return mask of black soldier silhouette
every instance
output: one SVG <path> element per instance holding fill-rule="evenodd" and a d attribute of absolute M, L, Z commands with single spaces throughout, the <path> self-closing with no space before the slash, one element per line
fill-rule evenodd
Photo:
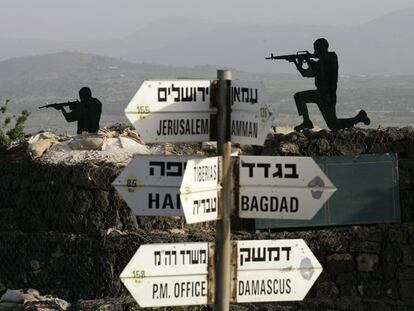
<path fill-rule="evenodd" d="M 60 110 L 61 110 L 67 122 L 78 122 L 77 127 L 77 134 L 82 134 L 82 132 L 97 133 L 99 129 L 99 123 L 101 115 L 102 109 L 102 105 L 100 101 L 96 98 L 92 97 L 91 90 L 87 87 L 82 87 L 79 91 L 80 102 L 74 102 L 70 103 L 69 108 L 71 111 L 68 112 L 65 110 L 65 106 L 59 106 L 54 108 Z"/>
<path fill-rule="evenodd" d="M 356 124 L 361 122 L 366 125 L 370 125 L 370 120 L 364 110 L 360 110 L 355 117 L 343 119 L 338 119 L 336 113 L 336 107 L 337 99 L 336 95 L 338 76 L 338 60 L 335 52 L 328 51 L 329 44 L 327 40 L 323 38 L 319 38 L 314 43 L 314 54 L 308 54 L 309 58 L 297 57 L 292 60 L 303 77 L 315 78 L 315 82 L 316 90 L 311 90 L 303 91 L 293 94 L 299 115 L 303 117 L 303 123 L 293 128 L 297 131 L 313 128 L 313 124 L 309 117 L 307 103 L 316 103 L 329 129 L 336 130 L 350 128 Z M 306 60 L 308 67 L 304 69 L 303 65 Z"/>

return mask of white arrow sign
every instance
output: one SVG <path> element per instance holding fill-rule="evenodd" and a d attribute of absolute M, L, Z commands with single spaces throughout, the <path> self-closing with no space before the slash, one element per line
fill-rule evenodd
<path fill-rule="evenodd" d="M 336 188 L 311 157 L 280 157 L 258 156 L 240 156 L 240 163 L 239 167 L 240 177 L 239 206 L 239 214 L 241 218 L 262 218 L 285 219 L 312 219 L 317 212 L 336 190 Z"/>
<path fill-rule="evenodd" d="M 153 142 L 197 142 L 208 141 L 210 137 L 210 80 L 183 80 L 155 81 L 145 80 L 137 92 L 125 109 L 126 116 L 136 129 L 146 143 Z"/>
<path fill-rule="evenodd" d="M 137 251 L 120 275 L 121 280 L 134 298 L 141 307 L 171 306 L 178 305 L 194 305 L 211 303 L 212 297 L 212 293 L 208 285 L 213 283 L 209 276 L 209 262 L 214 259 L 214 252 L 211 243 L 181 243 L 179 244 L 161 244 L 141 245 Z"/>
<path fill-rule="evenodd" d="M 183 177 L 185 168 L 189 159 L 195 156 L 167 156 L 145 155 L 134 155 L 134 157 L 112 184 L 134 213 L 135 215 L 150 216 L 184 216 L 179 196 L 180 194 L 179 190 Z"/>
<path fill-rule="evenodd" d="M 233 80 L 231 86 L 232 109 L 231 116 L 231 141 L 235 143 L 257 145 L 263 145 L 271 127 L 273 122 L 272 114 L 267 103 L 267 97 L 265 93 L 263 84 L 258 82 Z"/>
<path fill-rule="evenodd" d="M 180 196 L 185 216 L 187 223 L 194 223 L 219 219 L 220 215 L 218 205 L 218 193 L 221 188 L 218 184 L 219 176 L 219 157 L 213 157 L 209 158 L 197 159 L 188 160 L 180 190 L 181 195 Z"/>
<path fill-rule="evenodd" d="M 254 302 L 277 301 L 294 301 L 303 300 L 307 293 L 319 276 L 322 271 L 322 267 L 306 244 L 302 239 L 293 239 L 291 240 L 261 240 L 237 241 L 237 283 L 232 285 L 236 290 L 236 294 L 233 298 L 233 302 Z"/>

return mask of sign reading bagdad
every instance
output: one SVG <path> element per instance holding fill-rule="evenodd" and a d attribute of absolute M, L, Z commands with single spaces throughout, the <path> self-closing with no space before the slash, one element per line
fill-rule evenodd
<path fill-rule="evenodd" d="M 336 188 L 311 157 L 281 157 L 259 156 L 240 156 L 239 173 L 240 171 L 239 212 L 240 218 L 262 218 L 285 219 L 311 219 L 336 190 Z"/>
<path fill-rule="evenodd" d="M 141 245 L 133 257 L 124 269 L 120 276 L 121 280 L 134 298 L 141 307 L 206 304 L 211 303 L 212 292 L 208 285 L 211 280 L 209 280 L 208 271 L 210 259 L 214 254 L 213 247 L 210 243 L 204 242 L 202 243 L 153 244 L 147 245 Z"/>
<path fill-rule="evenodd" d="M 125 109 L 125 113 L 130 122 L 134 125 L 136 129 L 146 143 L 155 142 L 195 142 L 208 141 L 210 138 L 210 98 L 211 94 L 210 85 L 210 80 L 163 80 L 159 81 L 151 80 L 145 80 L 137 92 Z"/>

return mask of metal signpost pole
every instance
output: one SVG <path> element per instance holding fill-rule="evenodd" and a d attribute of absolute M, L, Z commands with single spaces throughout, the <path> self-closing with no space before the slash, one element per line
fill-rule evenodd
<path fill-rule="evenodd" d="M 231 188 L 230 161 L 231 148 L 230 135 L 230 98 L 231 76 L 231 71 L 227 70 L 218 70 L 217 74 L 218 80 L 217 102 L 218 108 L 218 113 L 217 117 L 218 125 L 217 154 L 223 158 L 222 172 L 221 177 L 222 187 L 222 194 L 220 200 L 222 215 L 222 219 L 216 221 L 216 244 L 215 299 L 215 310 L 220 311 L 224 311 L 229 310 L 230 302 L 231 272 L 231 223 L 230 219 L 231 207 Z"/>

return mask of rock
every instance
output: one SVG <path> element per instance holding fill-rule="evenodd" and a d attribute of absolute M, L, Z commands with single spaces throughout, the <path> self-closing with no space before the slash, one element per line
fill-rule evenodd
<path fill-rule="evenodd" d="M 84 215 L 71 213 L 63 213 L 59 215 L 59 220 L 58 224 L 59 228 L 59 231 L 69 233 L 83 233 L 87 225 L 86 226 L 87 221 Z"/>
<path fill-rule="evenodd" d="M 104 228 L 111 228 L 122 229 L 122 223 L 120 220 L 119 212 L 117 210 L 113 210 L 105 213 L 103 221 L 104 223 Z"/>
<path fill-rule="evenodd" d="M 108 130 L 110 131 L 114 131 L 119 134 L 121 134 L 127 129 L 135 130 L 134 126 L 126 123 L 116 123 L 107 127 Z"/>
<path fill-rule="evenodd" d="M 336 286 L 334 282 L 321 282 L 316 285 L 316 297 L 321 298 L 334 298 L 338 296 L 339 294 L 339 290 Z"/>
<path fill-rule="evenodd" d="M 359 254 L 357 257 L 357 267 L 359 271 L 373 271 L 377 268 L 379 260 L 379 258 L 377 255 L 369 254 Z"/>
<path fill-rule="evenodd" d="M 330 151 L 331 147 L 329 141 L 326 139 L 323 139 L 319 140 L 318 144 L 318 148 L 320 153 L 328 153 Z"/>
<path fill-rule="evenodd" d="M 76 192 L 76 187 L 66 185 L 60 189 L 55 198 L 55 205 L 58 213 L 72 212 L 74 207 L 73 208 L 73 203 L 75 198 Z"/>
<path fill-rule="evenodd" d="M 400 293 L 401 299 L 403 299 L 405 301 L 409 301 L 413 302 L 414 300 L 414 280 L 402 280 L 400 283 Z"/>
<path fill-rule="evenodd" d="M 62 251 L 61 247 L 59 246 L 61 245 L 57 245 L 56 249 L 52 252 L 51 257 L 54 258 L 58 258 L 63 256 L 65 254 Z"/>
<path fill-rule="evenodd" d="M 331 281 L 331 279 L 330 274 L 325 271 L 322 271 L 322 272 L 318 278 L 318 282 L 326 282 Z"/>
<path fill-rule="evenodd" d="M 380 244 L 376 242 L 364 241 L 351 241 L 350 247 L 350 251 L 353 252 L 363 252 L 368 253 L 379 254 L 380 250 L 381 250 L 381 246 Z"/>
<path fill-rule="evenodd" d="M 0 302 L 4 302 L 19 303 L 23 303 L 23 299 L 22 296 L 23 292 L 20 290 L 16 290 L 8 289 L 2 296 L 0 299 Z"/>
<path fill-rule="evenodd" d="M 342 296 L 354 296 L 357 294 L 356 287 L 356 274 L 354 273 L 342 273 L 337 276 L 336 282 L 335 282 L 340 290 L 341 297 Z"/>
<path fill-rule="evenodd" d="M 354 154 L 353 144 L 345 142 L 337 142 L 334 144 L 334 148 L 342 155 L 350 155 Z"/>
<path fill-rule="evenodd" d="M 401 254 L 401 250 L 399 246 L 395 243 L 386 242 L 383 246 L 382 252 L 380 257 L 381 259 L 381 271 L 383 276 L 386 280 L 390 280 L 394 278 L 398 263 L 402 255 Z"/>
<path fill-rule="evenodd" d="M 365 241 L 380 242 L 383 240 L 384 234 L 383 230 L 380 228 L 371 226 L 367 227 L 353 226 L 353 230 L 356 236 L 356 239 L 360 241 Z"/>
<path fill-rule="evenodd" d="M 412 177 L 411 172 L 406 170 L 399 170 L 399 182 L 400 190 L 407 190 L 411 189 L 411 185 Z"/>
<path fill-rule="evenodd" d="M 22 305 L 18 303 L 4 302 L 0 302 L 0 311 L 22 311 L 24 310 Z"/>
<path fill-rule="evenodd" d="M 70 306 L 70 304 L 63 300 L 49 296 L 41 296 L 37 290 L 31 289 L 25 290 L 20 289 L 16 290 L 9 290 L 1 297 L 0 302 L 0 311 L 12 310 L 39 311 L 66 311 Z"/>
<path fill-rule="evenodd" d="M 64 300 L 58 298 L 54 298 L 42 297 L 42 298 L 36 301 L 31 301 L 24 304 L 25 311 L 65 311 L 69 309 L 70 305 L 69 303 Z"/>
<path fill-rule="evenodd" d="M 364 297 L 368 297 L 377 298 L 382 296 L 383 295 L 382 286 L 380 281 L 373 280 L 371 281 L 364 281 L 362 282 L 357 286 L 359 294 Z"/>
<path fill-rule="evenodd" d="M 388 231 L 388 238 L 390 242 L 393 242 L 399 245 L 394 246 L 397 247 L 401 244 L 406 244 L 408 240 L 408 233 L 404 231 L 399 228 L 393 229 L 395 228 L 390 228 Z M 400 249 L 399 252 L 401 252 Z"/>
<path fill-rule="evenodd" d="M 93 208 L 104 213 L 108 211 L 109 205 L 109 195 L 108 191 L 96 190 L 93 194 L 93 203 L 92 201 L 88 201 L 89 207 L 93 204 L 94 207 Z M 92 195 L 91 198 L 92 199 Z"/>
<path fill-rule="evenodd" d="M 26 301 L 30 301 L 38 299 L 40 296 L 39 291 L 32 289 L 25 290 L 19 289 L 16 290 L 12 289 L 8 289 L 2 296 L 0 300 L 1 302 L 20 303 L 20 304 L 26 302 Z"/>
<path fill-rule="evenodd" d="M 279 152 L 283 154 L 295 155 L 299 155 L 300 154 L 299 147 L 297 144 L 289 142 L 281 142 L 279 146 Z"/>
<path fill-rule="evenodd" d="M 361 305 L 361 298 L 359 297 L 350 296 L 346 296 L 338 299 L 336 305 L 339 310 L 347 311 L 351 310 L 355 311 L 364 310 L 362 306 Z"/>
<path fill-rule="evenodd" d="M 390 280 L 385 286 L 385 292 L 387 296 L 388 297 L 392 299 L 397 299 L 399 298 L 398 289 L 398 282 L 395 280 Z"/>
<path fill-rule="evenodd" d="M 40 265 L 39 261 L 35 260 L 31 260 L 30 263 L 30 265 L 32 269 L 33 270 L 35 271 L 40 269 L 41 266 Z"/>
<path fill-rule="evenodd" d="M 408 246 L 408 245 L 402 247 L 403 259 L 403 261 L 404 265 L 405 265 L 413 267 L 414 265 L 414 247 L 412 246 Z"/>
<path fill-rule="evenodd" d="M 327 257 L 326 268 L 329 273 L 336 274 L 351 272 L 354 270 L 354 264 L 353 259 L 351 254 L 347 253 L 343 254 L 334 254 Z"/>
<path fill-rule="evenodd" d="M 414 268 L 402 268 L 397 271 L 397 279 L 400 280 L 414 280 Z"/>
<path fill-rule="evenodd" d="M 78 300 L 73 306 L 73 310 L 94 310 L 111 311 L 136 310 L 140 310 L 140 309 L 134 299 L 129 295 L 127 297 L 107 299 L 91 300 Z"/>
<path fill-rule="evenodd" d="M 120 217 L 123 227 L 122 229 L 127 230 L 133 231 L 138 229 L 139 226 L 138 225 L 136 216 L 127 211 L 121 210 L 120 213 Z"/>
<path fill-rule="evenodd" d="M 355 273 L 341 273 L 340 275 L 339 273 L 336 279 L 336 284 L 340 286 L 342 285 L 349 284 L 353 284 L 353 286 L 356 282 L 356 277 Z"/>
<path fill-rule="evenodd" d="M 110 226 L 106 226 L 106 215 L 103 215 L 101 212 L 97 211 L 93 211 L 91 212 L 90 212 L 87 218 L 87 222 L 88 224 L 86 228 L 87 232 L 93 234 L 99 234 L 105 227 L 109 227 Z"/>
<path fill-rule="evenodd" d="M 341 297 L 346 296 L 357 296 L 357 290 L 355 285 L 349 284 L 345 284 L 339 287 L 340 291 L 340 295 Z"/>
<path fill-rule="evenodd" d="M 0 297 L 5 293 L 7 289 L 5 285 L 0 281 Z"/>
<path fill-rule="evenodd" d="M 72 211 L 77 214 L 82 214 L 86 213 L 93 208 L 94 204 L 98 205 L 102 205 L 102 210 L 106 210 L 107 206 L 107 194 L 105 198 L 105 193 L 101 193 L 100 192 L 101 196 L 94 196 L 95 191 L 93 192 L 88 189 L 81 189 L 72 188 L 74 191 L 73 196 L 74 194 L 74 201 L 72 201 L 73 207 Z M 103 205 L 106 203 L 106 206 Z"/>
<path fill-rule="evenodd" d="M 315 132 L 315 137 L 320 138 L 329 138 L 329 137 L 331 133 L 331 132 L 326 129 L 323 129 L 317 132 Z"/>
<path fill-rule="evenodd" d="M 210 141 L 212 142 L 202 142 L 202 147 L 201 147 L 203 151 L 213 152 L 214 151 L 217 149 L 217 142 L 216 142 Z M 243 150 L 243 147 L 241 146 L 251 146 L 249 145 L 240 145 L 240 146 Z"/>

